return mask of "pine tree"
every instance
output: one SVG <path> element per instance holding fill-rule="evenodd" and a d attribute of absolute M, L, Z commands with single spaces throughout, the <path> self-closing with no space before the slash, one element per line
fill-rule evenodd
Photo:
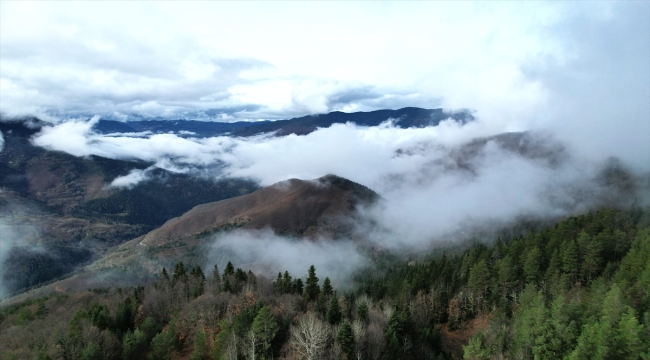
<path fill-rule="evenodd" d="M 312 301 L 317 300 L 320 293 L 320 288 L 318 284 L 318 277 L 316 277 L 316 273 L 314 265 L 311 265 L 308 272 L 308 276 L 306 280 L 305 294 L 304 295 L 306 301 Z"/>
<path fill-rule="evenodd" d="M 234 275 L 235 271 L 233 264 L 229 261 L 226 266 L 224 270 L 223 276 L 225 277 L 229 275 Z"/>
<path fill-rule="evenodd" d="M 590 282 L 596 274 L 600 271 L 601 263 L 601 244 L 597 241 L 598 239 L 590 236 L 584 231 L 582 231 L 579 236 L 577 242 L 583 255 L 583 258 L 581 266 L 581 274 L 582 278 Z"/>
<path fill-rule="evenodd" d="M 562 269 L 569 277 L 570 281 L 575 282 L 577 278 L 577 274 L 579 273 L 579 261 L 577 244 L 574 240 L 570 240 L 563 244 L 561 258 L 562 256 Z"/>
<path fill-rule="evenodd" d="M 161 274 L 161 278 L 166 280 L 168 281 L 170 280 L 169 277 L 168 273 L 165 267 L 163 267 Z"/>
<path fill-rule="evenodd" d="M 357 318 L 365 323 L 369 322 L 368 321 L 368 307 L 367 302 L 363 301 L 358 305 L 357 310 Z"/>
<path fill-rule="evenodd" d="M 340 345 L 343 351 L 346 355 L 346 359 L 354 359 L 355 342 L 353 333 L 352 328 L 347 319 L 339 328 L 336 340 Z"/>
<path fill-rule="evenodd" d="M 297 294 L 301 296 L 303 295 L 303 288 L 304 288 L 302 280 L 299 278 L 295 280 L 293 287 L 293 293 Z"/>
<path fill-rule="evenodd" d="M 233 290 L 232 286 L 229 279 L 226 279 L 224 282 L 223 287 L 223 291 L 226 292 L 232 292 Z"/>
<path fill-rule="evenodd" d="M 209 353 L 208 338 L 203 328 L 200 328 L 195 334 L 193 344 L 193 351 L 190 360 L 207 360 L 210 358 Z"/>
<path fill-rule="evenodd" d="M 534 247 L 527 253 L 526 260 L 523 267 L 525 278 L 527 283 L 536 283 L 538 278 L 539 268 L 539 261 L 540 253 L 538 247 Z"/>
<path fill-rule="evenodd" d="M 323 284 L 321 293 L 326 296 L 331 296 L 333 292 L 333 289 L 331 285 L 331 281 L 330 281 L 329 277 L 326 277 Z"/>
<path fill-rule="evenodd" d="M 89 343 L 87 347 L 84 350 L 81 357 L 81 360 L 103 360 L 104 356 L 100 348 L 97 344 L 93 343 Z"/>
<path fill-rule="evenodd" d="M 479 294 L 483 294 L 489 286 L 490 273 L 485 260 L 481 260 L 472 267 L 469 273 L 468 286 L 474 291 Z"/>
<path fill-rule="evenodd" d="M 178 279 L 186 276 L 186 270 L 181 260 L 175 267 L 173 276 L 173 280 L 175 283 Z"/>
<path fill-rule="evenodd" d="M 331 296 L 326 316 L 326 320 L 331 324 L 334 325 L 338 324 L 341 320 L 342 316 L 341 309 L 338 300 L 335 295 Z"/>
<path fill-rule="evenodd" d="M 286 270 L 282 278 L 282 293 L 291 293 L 292 283 L 292 278 L 288 272 Z"/>
<path fill-rule="evenodd" d="M 219 265 L 215 264 L 212 273 L 212 281 L 215 282 L 219 283 L 221 280 L 221 278 L 218 266 Z"/>
<path fill-rule="evenodd" d="M 262 353 L 263 355 L 267 355 L 271 347 L 271 344 L 279 328 L 278 324 L 269 307 L 263 306 L 258 312 L 253 322 L 252 329 L 260 341 Z"/>
<path fill-rule="evenodd" d="M 621 359 L 639 359 L 644 349 L 644 345 L 648 349 L 650 349 L 647 339 L 643 341 L 643 325 L 638 322 L 634 309 L 628 306 L 626 310 L 622 315 L 617 327 L 615 338 L 614 340 L 615 344 L 614 354 Z"/>

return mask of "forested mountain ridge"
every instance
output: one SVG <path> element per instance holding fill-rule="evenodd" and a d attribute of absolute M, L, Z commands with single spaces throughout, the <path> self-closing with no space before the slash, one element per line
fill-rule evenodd
<path fill-rule="evenodd" d="M 634 207 L 626 211 L 608 208 L 565 219 L 543 230 L 496 241 L 492 245 L 478 244 L 460 254 L 423 257 L 416 264 L 385 254 L 374 259 L 383 271 L 372 268 L 350 280 L 357 284 L 352 291 L 337 293 L 329 279 L 312 267 L 304 274 L 255 275 L 228 264 L 223 270 L 178 264 L 172 269 L 163 269 L 154 284 L 130 289 L 102 289 L 30 300 L 22 304 L 3 309 L 0 315 L 0 351 L 7 358 L 154 359 L 231 359 L 242 358 L 323 359 L 437 359 L 454 358 L 478 359 L 499 358 L 636 359 L 650 356 L 650 235 L 650 211 Z"/>

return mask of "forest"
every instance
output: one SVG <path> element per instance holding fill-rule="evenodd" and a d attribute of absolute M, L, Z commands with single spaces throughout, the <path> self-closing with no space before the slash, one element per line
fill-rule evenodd
<path fill-rule="evenodd" d="M 474 243 L 468 248 L 437 252 L 411 263 L 394 253 L 377 256 L 374 267 L 357 273 L 341 291 L 312 265 L 303 275 L 284 272 L 274 275 L 254 274 L 229 263 L 223 268 L 202 269 L 199 265 L 178 263 L 173 269 L 162 269 L 154 283 L 132 288 L 96 288 L 76 293 L 58 293 L 0 309 L 0 355 L 7 359 L 303 359 L 650 359 L 650 210 L 634 207 L 625 210 L 606 208 L 562 220 L 539 231 Z"/>

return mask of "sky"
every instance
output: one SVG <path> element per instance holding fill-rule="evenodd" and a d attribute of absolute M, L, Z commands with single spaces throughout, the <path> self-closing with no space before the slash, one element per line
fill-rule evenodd
<path fill-rule="evenodd" d="M 143 116 L 254 119 L 283 118 L 335 110 L 358 111 L 409 106 L 457 108 L 470 108 L 488 116 L 499 115 L 505 122 L 525 115 L 537 120 L 530 114 L 545 107 L 568 72 L 583 79 L 599 67 L 613 71 L 619 65 L 630 66 L 625 71 L 636 76 L 648 59 L 648 4 L 644 2 L 597 2 L 581 3 L 559 2 L 357 2 L 333 3 L 311 2 L 56 2 L 0 2 L 1 110 L 7 113 L 42 113 L 60 116 L 98 114 L 116 117 L 139 113 Z M 614 79 L 627 85 L 635 79 L 620 79 L 618 70 Z M 574 73 L 586 65 L 585 74 Z"/>

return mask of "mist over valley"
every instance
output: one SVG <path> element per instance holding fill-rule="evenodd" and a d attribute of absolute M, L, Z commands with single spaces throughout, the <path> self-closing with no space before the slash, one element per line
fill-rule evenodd
<path fill-rule="evenodd" d="M 0 77 L 0 358 L 15 359 L 478 359 L 646 359 L 650 352 L 650 191 L 650 7 L 644 2 L 561 3 L 190 3 L 63 3 L 59 6 L 1 2 Z"/>

